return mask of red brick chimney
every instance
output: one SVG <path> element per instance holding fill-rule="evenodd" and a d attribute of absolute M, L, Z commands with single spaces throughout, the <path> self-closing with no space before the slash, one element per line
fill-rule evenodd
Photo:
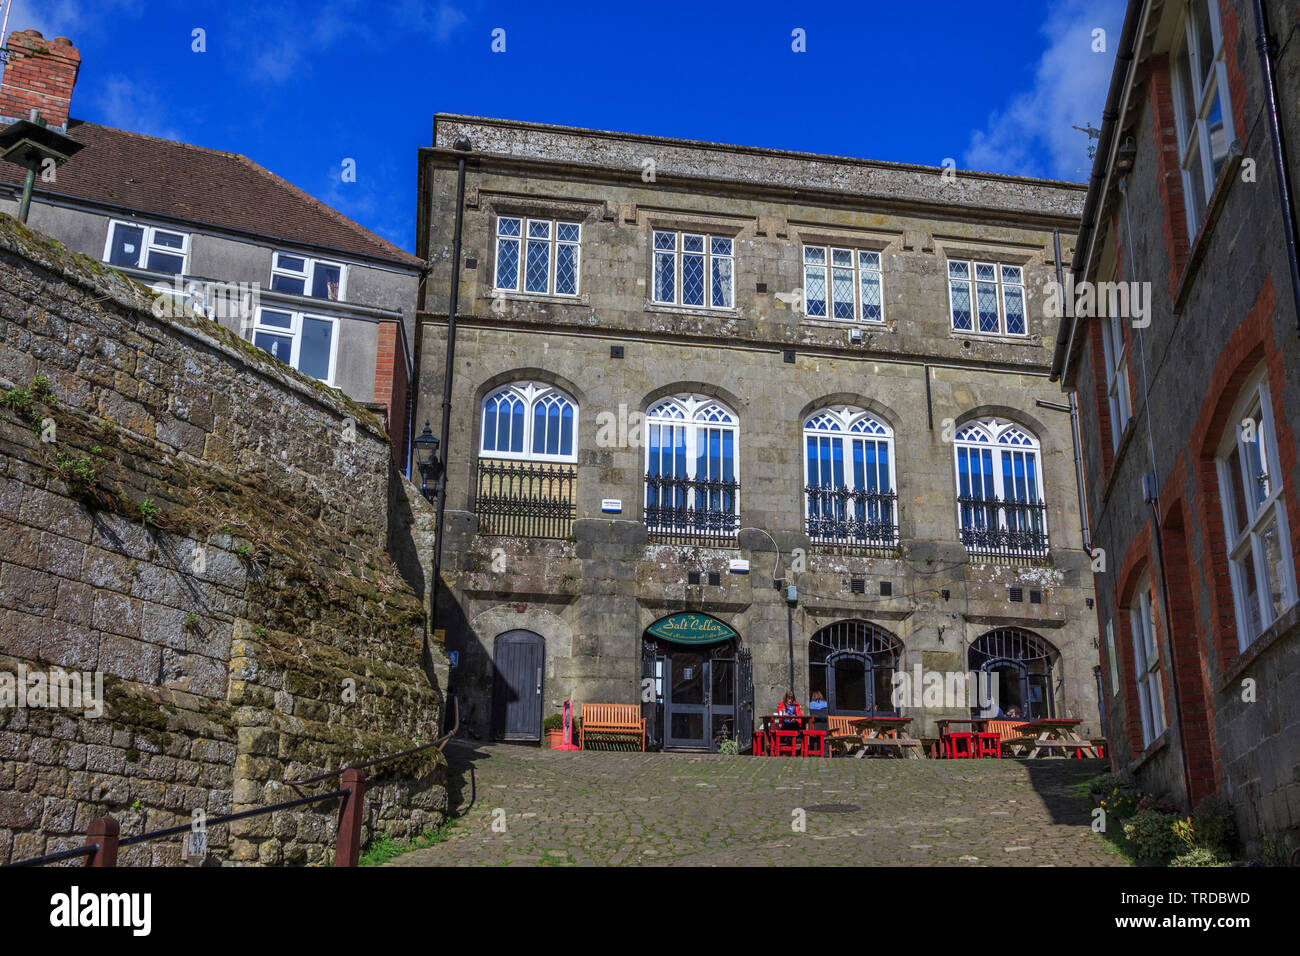
<path fill-rule="evenodd" d="M 65 36 L 47 42 L 37 30 L 10 33 L 6 44 L 10 57 L 4 68 L 3 79 L 0 83 L 0 122 L 29 118 L 30 110 L 35 107 L 48 126 L 65 129 L 69 118 L 70 102 L 80 65 L 80 53 Z"/>

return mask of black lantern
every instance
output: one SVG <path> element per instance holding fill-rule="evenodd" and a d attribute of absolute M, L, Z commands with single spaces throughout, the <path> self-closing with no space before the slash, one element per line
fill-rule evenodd
<path fill-rule="evenodd" d="M 423 431 L 412 442 L 416 464 L 422 477 L 421 493 L 428 499 L 432 499 L 428 484 L 431 480 L 436 484 L 442 472 L 442 464 L 438 457 L 440 441 L 431 431 L 429 422 L 426 421 Z"/>

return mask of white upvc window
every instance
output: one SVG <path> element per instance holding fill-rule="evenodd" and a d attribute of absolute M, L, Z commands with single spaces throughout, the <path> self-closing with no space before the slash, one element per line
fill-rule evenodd
<path fill-rule="evenodd" d="M 497 222 L 495 277 L 495 289 L 504 291 L 575 296 L 579 290 L 581 227 L 579 223 L 505 216 L 499 216 Z"/>
<path fill-rule="evenodd" d="M 1134 672 L 1141 720 L 1143 747 L 1148 747 L 1166 730 L 1167 722 L 1162 684 L 1159 647 L 1149 575 L 1144 575 L 1136 589 L 1136 602 L 1129 609 L 1134 655 Z"/>
<path fill-rule="evenodd" d="M 253 343 L 284 363 L 331 386 L 334 382 L 338 343 L 338 319 L 273 308 L 258 308 L 252 334 Z"/>
<path fill-rule="evenodd" d="M 1117 451 L 1122 437 L 1132 415 L 1129 391 L 1128 354 L 1121 316 L 1099 318 L 1103 341 L 1106 379 L 1111 425 L 1112 451 Z"/>
<path fill-rule="evenodd" d="M 114 265 L 137 268 L 155 272 L 186 275 L 190 238 L 188 234 L 153 226 L 122 221 L 110 222 L 103 260 Z"/>
<path fill-rule="evenodd" d="M 1271 404 L 1266 379 L 1257 379 L 1245 392 L 1232 418 L 1232 425 L 1219 448 L 1218 465 L 1220 491 L 1228 548 L 1239 645 L 1244 650 L 1289 607 L 1297 601 L 1297 590 L 1276 440 Z"/>
<path fill-rule="evenodd" d="M 861 408 L 843 405 L 820 409 L 809 416 L 804 425 L 805 505 L 805 528 L 814 541 L 849 544 L 892 546 L 897 543 L 897 528 L 893 431 L 889 426 Z"/>
<path fill-rule="evenodd" d="M 578 415 L 578 405 L 568 394 L 546 383 L 523 381 L 503 386 L 488 394 L 483 400 L 480 441 L 480 456 L 495 459 L 510 459 L 544 462 L 577 462 L 576 442 Z"/>
<path fill-rule="evenodd" d="M 855 321 L 884 322 L 881 253 L 873 251 L 807 245 L 803 247 L 805 315 Z"/>
<path fill-rule="evenodd" d="M 1036 437 L 1012 422 L 990 417 L 969 423 L 957 430 L 954 440 L 960 538 L 970 552 L 1043 556 L 1049 550 L 1040 459 L 1040 444 Z"/>
<path fill-rule="evenodd" d="M 270 284 L 271 289 L 287 293 L 337 301 L 345 299 L 347 267 L 341 263 L 290 254 L 275 252 L 273 256 Z"/>
<path fill-rule="evenodd" d="M 738 418 L 727 406 L 708 396 L 688 393 L 665 398 L 654 404 L 645 414 L 646 514 L 648 530 L 734 536 L 739 527 Z"/>
<path fill-rule="evenodd" d="M 734 309 L 734 238 L 693 233 L 655 230 L 653 234 L 653 301 L 657 303 L 725 309 Z"/>
<path fill-rule="evenodd" d="M 1223 36 L 1219 21 L 1218 3 L 1207 0 L 1191 0 L 1185 7 L 1182 21 L 1175 34 L 1172 58 L 1175 111 L 1189 239 L 1195 237 L 1205 216 L 1209 200 L 1220 172 L 1228 157 L 1234 126 L 1232 117 Z"/>
<path fill-rule="evenodd" d="M 1027 310 L 1023 267 L 989 262 L 948 259 L 951 323 L 953 330 L 989 334 L 1027 335 Z"/>

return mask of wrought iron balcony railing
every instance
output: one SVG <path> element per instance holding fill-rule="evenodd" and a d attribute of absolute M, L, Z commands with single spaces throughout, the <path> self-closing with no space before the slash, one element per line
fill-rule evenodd
<path fill-rule="evenodd" d="M 479 534 L 542 538 L 565 538 L 571 534 L 575 511 L 576 466 L 562 463 L 556 464 L 479 459 L 475 506 Z"/>
<path fill-rule="evenodd" d="M 730 546 L 734 544 L 739 525 L 738 502 L 739 482 L 718 479 L 689 479 L 646 473 L 646 501 L 644 517 L 648 532 L 656 540 L 663 542 L 703 543 Z"/>
<path fill-rule="evenodd" d="M 805 490 L 806 500 L 806 530 L 813 544 L 838 546 L 851 549 L 894 550 L 898 545 L 897 496 L 894 492 L 875 492 L 823 486 L 807 486 Z"/>
<path fill-rule="evenodd" d="M 960 539 L 969 554 L 986 558 L 1037 562 L 1047 558 L 1049 550 L 1045 519 L 1046 508 L 1043 502 L 1006 501 L 996 498 L 959 497 Z"/>

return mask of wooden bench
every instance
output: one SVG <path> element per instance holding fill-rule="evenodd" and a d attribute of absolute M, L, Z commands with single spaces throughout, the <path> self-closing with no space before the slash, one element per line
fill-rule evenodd
<path fill-rule="evenodd" d="M 585 749 L 585 738 L 588 732 L 603 734 L 629 734 L 639 737 L 640 749 L 643 753 L 645 749 L 645 719 L 642 714 L 640 705 L 630 704 L 582 703 L 581 710 L 580 749 Z"/>

